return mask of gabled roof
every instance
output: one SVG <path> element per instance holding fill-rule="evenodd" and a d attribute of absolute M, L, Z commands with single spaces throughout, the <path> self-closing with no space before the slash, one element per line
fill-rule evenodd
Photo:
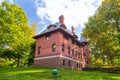
<path fill-rule="evenodd" d="M 57 25 L 55 24 L 50 25 L 43 31 L 39 34 L 33 37 L 35 39 L 39 38 L 40 37 L 46 35 L 44 34 L 48 34 L 56 31 L 60 31 L 68 35 L 75 41 L 80 44 L 83 42 L 84 42 L 83 39 L 81 41 L 76 38 L 78 38 L 77 35 L 73 35 L 72 32 L 71 32 L 67 29 L 65 25 L 60 25 L 58 22 Z M 85 41 L 86 43 L 86 40 Z"/>
<path fill-rule="evenodd" d="M 33 37 L 35 39 L 36 39 L 41 36 L 48 33 L 58 30 L 61 30 L 65 32 L 71 36 L 72 37 L 74 37 L 74 35 L 67 29 L 65 25 L 57 26 L 54 24 L 53 25 L 49 25 L 46 29 L 39 34 Z M 64 27 L 61 27 L 62 26 Z"/>

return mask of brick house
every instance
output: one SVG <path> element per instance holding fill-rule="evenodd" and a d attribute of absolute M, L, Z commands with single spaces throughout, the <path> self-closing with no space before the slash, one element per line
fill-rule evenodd
<path fill-rule="evenodd" d="M 64 18 L 62 14 L 59 18 L 59 22 L 55 24 L 50 25 L 42 32 L 38 35 L 37 35 L 32 38 L 36 39 L 36 43 L 34 62 L 34 66 L 39 67 L 48 67 L 61 68 L 65 68 L 81 70 L 84 67 L 88 66 L 90 63 L 90 53 L 88 45 L 88 42 L 85 40 L 81 40 L 83 41 L 78 40 L 78 38 L 74 31 L 74 27 L 72 27 L 72 31 L 70 33 L 69 29 L 68 31 L 64 23 Z"/>

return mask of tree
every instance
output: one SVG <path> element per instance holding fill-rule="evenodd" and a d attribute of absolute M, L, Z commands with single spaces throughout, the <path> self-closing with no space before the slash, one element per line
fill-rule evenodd
<path fill-rule="evenodd" d="M 30 67 L 33 63 L 34 59 L 35 47 L 36 43 L 35 45 L 35 41 L 31 43 L 33 44 L 30 45 L 30 54 L 27 56 L 29 56 L 27 62 L 28 67 Z M 31 29 L 32 29 L 33 36 L 37 35 L 36 34 L 35 32 L 37 28 L 37 23 L 35 21 L 32 25 Z"/>
<path fill-rule="evenodd" d="M 8 48 L 13 51 L 14 51 L 14 55 L 16 55 L 16 58 L 18 62 L 17 61 L 17 66 L 24 65 L 25 61 L 28 59 L 28 55 L 29 55 L 31 50 L 30 45 L 35 41 L 32 38 L 34 32 L 35 31 L 31 29 L 28 24 L 28 20 L 25 13 L 22 9 L 22 8 L 20 7 L 16 4 L 11 4 L 6 1 L 5 1 L 1 3 L 0 8 L 0 54 L 3 54 L 4 50 L 8 49 Z M 10 54 L 9 52 L 6 54 Z"/>
<path fill-rule="evenodd" d="M 92 53 L 96 59 L 98 58 L 103 60 L 103 64 L 104 63 L 107 61 L 108 64 L 113 64 L 114 66 L 114 61 L 117 56 L 120 56 L 120 1 L 118 0 L 104 0 L 101 5 L 98 9 L 96 13 L 93 15 L 95 16 L 91 16 L 86 24 L 86 26 L 84 30 L 83 29 L 83 33 L 82 36 L 89 39 L 91 46 L 90 44 L 91 48 L 91 49 L 93 53 Z"/>

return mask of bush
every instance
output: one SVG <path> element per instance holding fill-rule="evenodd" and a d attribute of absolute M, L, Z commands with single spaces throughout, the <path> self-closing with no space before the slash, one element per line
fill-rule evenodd
<path fill-rule="evenodd" d="M 111 73 L 120 73 L 120 67 L 116 67 L 110 66 L 112 67 L 108 66 L 110 67 L 102 67 L 98 66 L 100 67 L 87 67 L 82 69 L 85 71 L 98 71 Z"/>
<path fill-rule="evenodd" d="M 5 61 L 5 59 L 4 58 L 0 58 L 0 67 L 7 67 L 8 65 Z"/>
<path fill-rule="evenodd" d="M 11 59 L 9 60 L 8 58 L 4 59 L 5 58 L 0 58 L 0 67 L 5 67 L 12 66 L 16 65 L 14 64 L 15 60 Z"/>

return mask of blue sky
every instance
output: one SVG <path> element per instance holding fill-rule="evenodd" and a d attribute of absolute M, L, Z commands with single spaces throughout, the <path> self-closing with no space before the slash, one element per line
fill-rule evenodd
<path fill-rule="evenodd" d="M 85 26 L 84 27 L 84 23 L 86 23 L 89 17 L 90 16 L 94 14 L 100 4 L 101 4 L 102 0 L 9 0 L 10 3 L 15 3 L 19 5 L 21 7 L 22 7 L 26 14 L 29 20 L 29 25 L 31 26 L 33 22 L 37 22 L 38 24 L 37 34 L 38 34 L 45 29 L 48 25 L 53 24 L 57 22 L 58 22 L 58 18 L 60 15 L 64 15 L 65 19 L 65 23 L 68 29 L 71 30 L 71 26 L 74 26 L 75 28 L 76 33 L 79 37 L 82 32 L 82 30 Z M 4 0 L 0 0 L 0 2 L 2 1 Z"/>

